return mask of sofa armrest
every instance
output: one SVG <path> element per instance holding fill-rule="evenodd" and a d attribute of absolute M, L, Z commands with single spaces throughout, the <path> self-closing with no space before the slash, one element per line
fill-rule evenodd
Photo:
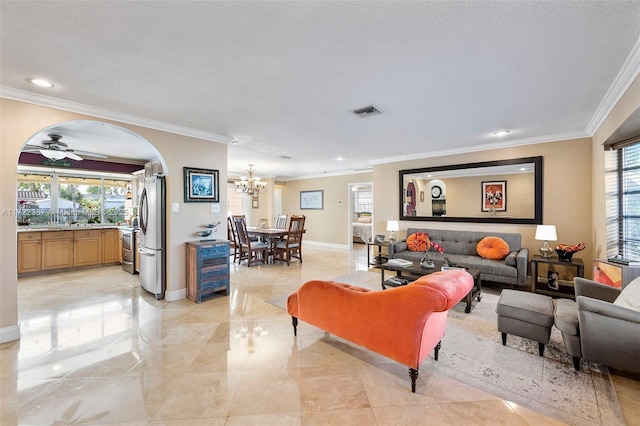
<path fill-rule="evenodd" d="M 529 250 L 526 248 L 521 248 L 518 253 L 516 257 L 517 277 L 517 284 L 520 286 L 526 286 L 527 282 L 528 266 L 529 262 L 528 257 L 529 259 Z"/>
<path fill-rule="evenodd" d="M 585 296 L 589 298 L 596 299 L 611 303 L 617 298 L 620 293 L 620 290 L 610 286 L 591 280 L 579 277 L 575 277 L 574 280 L 574 286 L 576 298 L 579 296 Z"/>

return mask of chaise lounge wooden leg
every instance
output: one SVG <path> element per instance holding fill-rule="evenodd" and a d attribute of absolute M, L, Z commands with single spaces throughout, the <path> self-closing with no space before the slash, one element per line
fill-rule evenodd
<path fill-rule="evenodd" d="M 294 336 L 297 336 L 297 328 L 298 320 L 297 318 L 292 316 L 292 323 L 294 330 Z"/>
<path fill-rule="evenodd" d="M 441 341 L 439 341 L 434 350 L 434 357 L 436 361 L 438 361 L 439 351 L 441 347 Z"/>
<path fill-rule="evenodd" d="M 539 356 L 543 356 L 544 355 L 545 345 L 545 344 L 538 342 Z"/>
<path fill-rule="evenodd" d="M 409 368 L 409 375 L 411 379 L 411 384 L 412 392 L 415 393 L 416 386 L 416 382 L 418 377 L 418 369 Z"/>
<path fill-rule="evenodd" d="M 579 371 L 580 369 L 581 359 L 578 357 L 572 356 L 574 357 L 572 357 L 575 370 L 575 371 Z"/>

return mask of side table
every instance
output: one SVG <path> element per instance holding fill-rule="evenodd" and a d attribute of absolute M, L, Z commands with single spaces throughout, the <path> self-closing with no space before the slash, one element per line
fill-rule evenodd
<path fill-rule="evenodd" d="M 534 255 L 531 259 L 531 271 L 532 287 L 531 291 L 535 293 L 539 293 L 555 297 L 562 297 L 575 299 L 575 295 L 573 289 L 573 282 L 566 282 L 555 280 L 556 289 L 550 287 L 549 276 L 543 278 L 542 282 L 539 280 L 538 271 L 540 264 L 555 265 L 570 268 L 575 268 L 576 272 L 574 277 L 584 277 L 584 264 L 582 259 L 574 258 L 569 262 L 560 261 L 558 257 L 554 256 L 546 258 L 539 255 Z"/>
<path fill-rule="evenodd" d="M 377 266 L 388 261 L 388 246 L 390 242 L 386 240 L 382 242 L 372 241 L 366 241 L 367 247 L 367 261 L 368 265 L 373 265 Z M 374 253 L 374 258 L 372 263 L 371 258 L 372 246 L 377 248 L 377 253 Z M 387 249 L 387 253 L 383 252 L 383 247 Z"/>

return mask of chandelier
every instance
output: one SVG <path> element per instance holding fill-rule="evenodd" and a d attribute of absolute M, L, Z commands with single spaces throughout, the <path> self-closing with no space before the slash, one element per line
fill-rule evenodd
<path fill-rule="evenodd" d="M 259 177 L 254 176 L 253 164 L 249 164 L 249 168 L 250 169 L 246 170 L 247 174 L 246 176 L 241 176 L 239 181 L 235 181 L 236 189 L 235 187 L 236 192 L 246 194 L 250 196 L 258 196 L 258 194 L 264 194 L 266 191 L 267 182 L 261 182 Z"/>

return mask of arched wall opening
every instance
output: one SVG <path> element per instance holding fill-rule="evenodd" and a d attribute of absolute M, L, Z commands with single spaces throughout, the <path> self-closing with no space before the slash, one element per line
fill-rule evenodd
<path fill-rule="evenodd" d="M 122 128 L 124 132 L 132 132 L 145 141 L 142 146 L 150 145 L 161 163 L 166 177 L 167 199 L 167 236 L 167 301 L 179 300 L 186 297 L 186 256 L 185 243 L 196 239 L 196 233 L 201 230 L 201 224 L 226 221 L 225 208 L 215 209 L 208 203 L 184 203 L 183 167 L 189 167 L 218 170 L 221 183 L 227 181 L 227 144 L 184 134 L 177 132 L 161 130 L 87 115 L 16 100 L 0 98 L 0 135 L 0 237 L 0 335 L 0 343 L 20 339 L 17 294 L 17 224 L 15 213 L 17 200 L 16 181 L 18 160 L 22 149 L 26 142 L 40 131 L 45 131 L 62 123 L 87 120 L 100 122 Z M 220 205 L 226 206 L 227 198 L 225 190 L 220 192 Z M 227 237 L 218 232 L 217 238 Z"/>

